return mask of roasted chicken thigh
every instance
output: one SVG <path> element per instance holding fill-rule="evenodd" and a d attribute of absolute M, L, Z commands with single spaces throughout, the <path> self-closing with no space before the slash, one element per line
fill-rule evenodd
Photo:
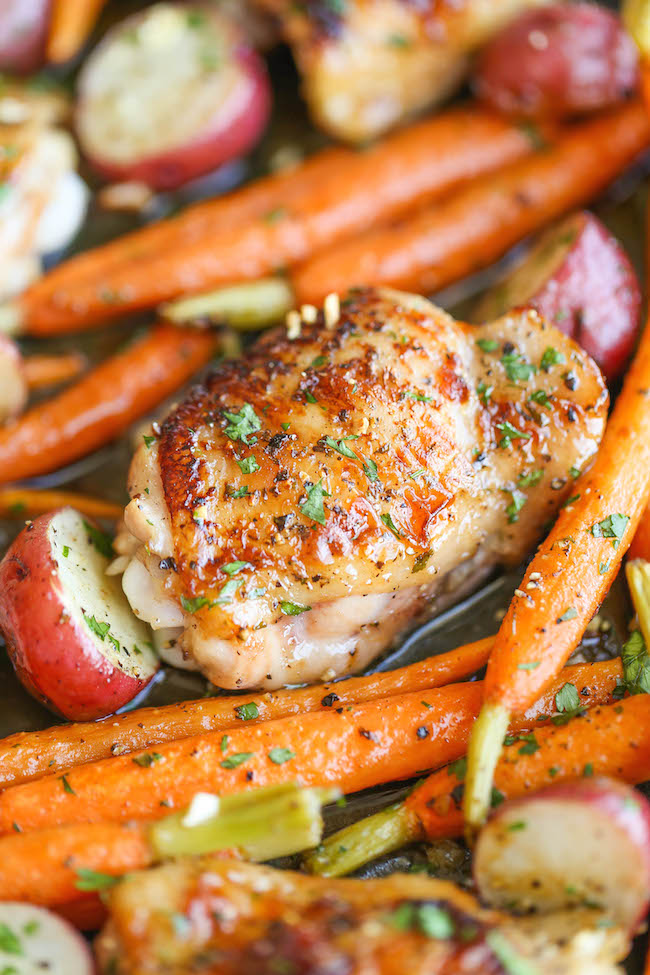
<path fill-rule="evenodd" d="M 444 99 L 458 86 L 467 68 L 469 55 L 520 12 L 546 3 L 550 0 L 378 0 L 309 0 L 299 3 L 289 0 L 252 0 L 259 7 L 276 15 L 284 37 L 290 44 L 303 79 L 303 91 L 316 122 L 337 138 L 358 143 L 375 137 L 402 120 Z"/>
<path fill-rule="evenodd" d="M 363 668 L 418 620 L 463 593 L 496 564 L 521 560 L 571 491 L 572 478 L 595 453 L 604 427 L 608 396 L 598 368 L 580 348 L 533 312 L 517 312 L 479 328 L 459 323 L 423 298 L 388 290 L 358 290 L 343 300 L 337 321 L 331 295 L 324 316 L 306 308 L 298 335 L 279 329 L 260 340 L 243 360 L 224 363 L 188 396 L 138 449 L 131 467 L 125 526 L 116 543 L 126 569 L 122 584 L 136 614 L 173 641 L 216 684 L 226 688 L 264 687 L 326 679 Z"/>

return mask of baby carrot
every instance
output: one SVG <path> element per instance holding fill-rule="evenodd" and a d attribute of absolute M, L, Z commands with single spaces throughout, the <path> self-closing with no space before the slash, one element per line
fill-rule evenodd
<path fill-rule="evenodd" d="M 84 369 L 86 365 L 85 357 L 78 353 L 70 353 L 55 356 L 37 355 L 30 356 L 22 360 L 22 370 L 28 386 L 32 390 L 45 388 L 67 382 L 77 377 Z"/>
<path fill-rule="evenodd" d="M 53 0 L 49 32 L 46 48 L 47 61 L 59 65 L 69 60 L 82 48 L 107 0 Z"/>
<path fill-rule="evenodd" d="M 221 795 L 299 780 L 303 785 L 336 786 L 348 793 L 416 774 L 423 769 L 438 767 L 465 754 L 469 734 L 482 700 L 482 684 L 469 682 L 369 702 L 236 727 L 161 745 L 156 749 L 82 765 L 63 775 L 55 774 L 6 789 L 0 796 L 0 835 L 18 828 L 27 832 L 59 824 L 158 818 L 168 809 L 185 806 L 198 791 L 210 791 Z M 514 717 L 513 732 L 534 726 L 541 715 L 555 712 L 555 694 L 571 676 L 580 683 L 580 670 L 572 669 L 525 715 Z M 590 681 L 590 704 L 609 699 L 620 671 L 620 663 L 596 670 L 587 666 L 586 672 L 602 679 Z"/>
<path fill-rule="evenodd" d="M 608 775 L 636 784 L 650 778 L 650 714 L 644 694 L 602 706 L 606 698 L 600 697 L 593 709 L 560 725 L 546 724 L 518 737 L 504 748 L 496 768 L 492 803 L 534 792 L 556 781 L 569 780 L 591 775 Z M 463 835 L 462 799 L 465 786 L 465 761 L 461 760 L 434 772 L 411 792 L 403 801 L 334 833 L 306 858 L 306 867 L 313 872 L 334 876 L 353 871 L 369 860 L 416 841 L 444 839 Z M 574 686 L 581 688 L 581 680 L 573 677 Z"/>
<path fill-rule="evenodd" d="M 290 170 L 269 176 L 222 198 L 201 202 L 175 218 L 163 220 L 64 262 L 29 287 L 14 307 L 14 324 L 32 334 L 52 334 L 81 329 L 134 309 L 150 307 L 176 297 L 267 275 L 364 230 L 395 218 L 449 191 L 452 187 L 528 154 L 534 146 L 530 136 L 520 127 L 477 107 L 459 107 L 405 128 L 365 152 L 330 148 Z"/>
<path fill-rule="evenodd" d="M 486 174 L 437 204 L 420 209 L 394 225 L 367 232 L 322 253 L 295 269 L 290 275 L 297 303 L 320 303 L 329 292 L 345 293 L 353 285 L 388 285 L 429 295 L 498 259 L 518 241 L 601 192 L 650 142 L 650 122 L 641 103 L 636 101 L 565 130 L 546 148 L 494 174 Z"/>
<path fill-rule="evenodd" d="M 159 325 L 120 353 L 100 364 L 77 382 L 49 400 L 30 409 L 10 426 L 0 429 L 0 482 L 23 479 L 55 470 L 116 438 L 136 419 L 145 414 L 190 378 L 197 369 L 209 360 L 215 347 L 215 339 L 212 333 Z"/>
<path fill-rule="evenodd" d="M 552 681 L 579 641 L 612 582 L 645 508 L 650 490 L 650 330 L 647 324 L 606 428 L 601 446 L 592 467 L 575 482 L 576 501 L 564 509 L 529 565 L 498 632 L 487 669 L 484 706 L 473 731 L 468 754 L 468 780 L 465 795 L 465 813 L 470 829 L 479 825 L 486 815 L 493 775 L 510 714 L 524 711 Z"/>
<path fill-rule="evenodd" d="M 38 515 L 62 507 L 70 506 L 91 517 L 110 520 L 118 520 L 123 512 L 123 506 L 105 500 L 68 491 L 48 490 L 40 490 L 25 488 L 0 488 L 0 517 L 32 518 Z M 3 744 L 0 739 L 0 749 Z"/>
<path fill-rule="evenodd" d="M 38 731 L 18 733 L 0 740 L 0 789 L 59 771 L 65 771 L 85 763 L 154 747 L 166 742 L 241 726 L 241 721 L 251 722 L 266 721 L 323 709 L 331 709 L 395 695 L 432 689 L 468 677 L 486 663 L 493 640 L 487 638 L 393 671 L 351 678 L 338 682 L 265 693 L 207 698 L 153 708 L 142 708 L 100 721 L 65 724 Z"/>

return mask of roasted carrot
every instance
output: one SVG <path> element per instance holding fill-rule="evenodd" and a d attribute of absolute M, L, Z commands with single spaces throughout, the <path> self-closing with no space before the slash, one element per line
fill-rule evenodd
<path fill-rule="evenodd" d="M 546 724 L 505 746 L 496 768 L 492 802 L 496 803 L 541 789 L 553 782 L 592 775 L 609 775 L 634 784 L 650 779 L 650 712 L 645 694 L 597 707 L 560 725 Z M 311 871 L 331 875 L 339 875 L 356 869 L 370 859 L 399 848 L 407 843 L 427 839 L 431 841 L 462 835 L 464 826 L 462 800 L 464 788 L 465 762 L 457 762 L 432 774 L 401 802 L 333 834 L 307 860 L 306 865 Z"/>
<path fill-rule="evenodd" d="M 57 469 L 114 439 L 136 419 L 145 414 L 182 384 L 211 357 L 215 343 L 214 335 L 208 332 L 160 325 L 126 349 L 93 369 L 77 382 L 51 399 L 28 410 L 13 424 L 0 430 L 0 482 L 23 479 Z"/>
<path fill-rule="evenodd" d="M 123 506 L 102 499 L 67 491 L 47 490 L 37 490 L 25 488 L 0 488 L 0 516 L 16 518 L 32 518 L 38 515 L 61 507 L 70 506 L 91 517 L 116 521 L 123 514 Z"/>
<path fill-rule="evenodd" d="M 46 48 L 47 61 L 54 64 L 64 63 L 76 55 L 86 41 L 107 0 L 53 0 L 48 38 Z"/>
<path fill-rule="evenodd" d="M 575 503 L 561 511 L 556 523 L 535 554 L 501 624 L 490 658 L 485 681 L 485 701 L 473 731 L 468 754 L 468 780 L 465 795 L 465 814 L 471 830 L 481 823 L 487 813 L 492 777 L 511 712 L 523 712 L 551 682 L 578 643 L 616 575 L 623 556 L 632 539 L 647 502 L 650 489 L 650 326 L 646 324 L 638 349 L 612 413 L 593 466 L 575 482 Z"/>
<path fill-rule="evenodd" d="M 408 778 L 421 770 L 440 766 L 463 755 L 482 697 L 482 684 L 469 682 L 365 703 L 232 728 L 161 745 L 152 751 L 102 760 L 7 789 L 0 794 L 0 835 L 16 829 L 30 831 L 57 825 L 160 817 L 167 809 L 185 806 L 198 791 L 211 791 L 221 795 L 299 780 L 303 785 L 336 786 L 349 793 L 397 779 Z M 541 716 L 555 712 L 555 695 L 568 679 L 580 683 L 582 673 L 590 674 L 593 693 L 586 699 L 591 705 L 609 699 L 621 668 L 612 662 L 605 667 L 598 665 L 570 669 L 525 715 L 516 716 L 511 729 L 517 731 L 534 726 Z"/>
<path fill-rule="evenodd" d="M 18 301 L 15 324 L 31 334 L 52 334 L 84 328 L 122 313 L 225 284 L 262 277 L 366 229 L 395 218 L 449 191 L 452 187 L 532 152 L 530 133 L 481 109 L 460 107 L 405 128 L 369 150 L 327 149 L 292 170 L 266 177 L 223 198 L 197 204 L 178 217 L 162 221 L 64 262 L 29 288 Z"/>
<path fill-rule="evenodd" d="M 323 829 L 322 806 L 341 797 L 339 790 L 305 789 L 293 783 L 222 798 L 214 803 L 215 796 L 198 799 L 198 821 L 192 822 L 192 806 L 153 822 L 73 824 L 25 834 L 14 833 L 0 838 L 0 901 L 19 900 L 51 907 L 77 903 L 82 895 L 110 887 L 115 879 L 127 873 L 176 856 L 221 852 L 225 855 L 260 861 L 293 854 L 311 848 L 320 841 Z"/>
<path fill-rule="evenodd" d="M 22 369 L 28 386 L 31 390 L 46 388 L 76 379 L 86 367 L 86 358 L 78 353 L 70 353 L 55 356 L 37 355 L 30 356 L 22 360 Z"/>
<path fill-rule="evenodd" d="M 495 174 L 484 175 L 443 202 L 424 208 L 394 225 L 362 234 L 312 259 L 290 274 L 297 303 L 320 303 L 328 292 L 346 292 L 350 286 L 383 284 L 430 294 L 493 262 L 522 238 L 597 195 L 650 143 L 650 124 L 642 104 L 637 100 L 610 113 L 567 129 L 553 144 Z"/>
<path fill-rule="evenodd" d="M 346 679 L 338 682 L 272 692 L 195 700 L 161 707 L 140 709 L 100 721 L 60 725 L 40 731 L 18 733 L 0 740 L 0 789 L 100 759 L 147 749 L 162 743 L 241 726 L 241 720 L 255 723 L 323 709 L 331 709 L 397 695 L 431 689 L 468 677 L 486 663 L 493 638 L 487 638 L 393 671 Z"/>
<path fill-rule="evenodd" d="M 83 883 L 84 871 L 90 871 L 110 877 L 118 877 L 131 870 L 145 868 L 154 862 L 145 824 L 93 823 L 44 830 L 27 834 L 16 833 L 0 838 L 0 900 L 16 900 L 54 906 L 77 900 L 82 896 L 79 884 Z"/>

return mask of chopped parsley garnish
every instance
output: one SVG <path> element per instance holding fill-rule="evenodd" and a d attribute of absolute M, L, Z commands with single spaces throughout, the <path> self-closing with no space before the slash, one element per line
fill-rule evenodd
<path fill-rule="evenodd" d="M 454 933 L 455 927 L 451 914 L 433 903 L 402 902 L 388 919 L 392 926 L 400 931 L 417 931 L 427 937 L 441 940 L 450 938 Z"/>
<path fill-rule="evenodd" d="M 224 734 L 221 739 L 220 744 L 220 749 L 222 753 L 225 753 L 228 747 L 229 741 L 229 737 Z"/>
<path fill-rule="evenodd" d="M 380 518 L 383 524 L 397 537 L 402 537 L 402 533 L 397 527 L 394 523 L 390 514 L 391 513 L 385 513 L 381 514 Z"/>
<path fill-rule="evenodd" d="M 544 475 L 544 469 L 536 469 L 519 476 L 517 483 L 520 487 L 524 487 L 535 486 L 540 482 Z"/>
<path fill-rule="evenodd" d="M 180 600 L 183 610 L 192 614 L 205 607 L 212 607 L 212 601 L 205 597 L 188 598 L 182 595 L 181 595 Z"/>
<path fill-rule="evenodd" d="M 477 387 L 477 392 L 479 399 L 483 404 L 483 405 L 487 406 L 492 392 L 493 392 L 494 386 L 488 386 L 485 382 L 481 381 Z"/>
<path fill-rule="evenodd" d="M 565 363 L 565 356 L 555 348 L 548 346 L 544 352 L 540 363 L 540 367 L 544 372 L 549 372 L 552 366 Z"/>
<path fill-rule="evenodd" d="M 503 435 L 499 442 L 499 447 L 504 448 L 510 447 L 512 440 L 516 439 L 529 440 L 532 436 L 528 433 L 520 430 L 515 427 L 508 421 L 504 421 L 496 425 L 498 429 L 502 431 Z"/>
<path fill-rule="evenodd" d="M 426 396 L 420 393 L 410 390 L 409 390 L 404 393 L 404 398 L 411 399 L 420 402 L 429 403 L 433 401 L 433 397 Z"/>
<path fill-rule="evenodd" d="M 72 795 L 76 795 L 74 790 L 70 784 L 65 774 L 61 776 L 60 775 L 59 779 L 62 783 L 63 791 L 68 794 Z"/>
<path fill-rule="evenodd" d="M 245 486 L 235 489 L 231 486 L 229 484 L 226 488 L 226 492 L 228 496 L 234 499 L 238 499 L 247 496 L 249 487 Z"/>
<path fill-rule="evenodd" d="M 281 426 L 284 431 L 287 431 L 290 427 L 290 422 L 283 422 L 282 421 Z"/>
<path fill-rule="evenodd" d="M 520 735 L 519 740 L 524 742 L 518 750 L 518 754 L 525 755 L 530 755 L 535 754 L 536 751 L 539 750 L 540 746 L 533 731 L 531 733 Z"/>
<path fill-rule="evenodd" d="M 568 682 L 555 694 L 555 704 L 557 711 L 561 713 L 568 712 L 572 712 L 580 709 L 581 705 L 580 697 L 574 684 Z"/>
<path fill-rule="evenodd" d="M 227 564 L 221 567 L 221 571 L 230 576 L 233 576 L 237 574 L 247 567 L 251 567 L 251 563 L 239 560 Z"/>
<path fill-rule="evenodd" d="M 244 584 L 244 580 L 231 578 L 222 588 L 219 593 L 219 595 L 211 605 L 224 605 L 230 603 L 238 589 Z"/>
<path fill-rule="evenodd" d="M 358 459 L 357 454 L 347 446 L 346 441 L 358 439 L 358 435 L 352 434 L 337 440 L 327 435 L 324 439 L 326 445 L 340 454 L 345 457 L 354 459 Z"/>
<path fill-rule="evenodd" d="M 243 459 L 236 461 L 243 474 L 251 474 L 261 469 L 254 455 L 251 455 Z"/>
<path fill-rule="evenodd" d="M 119 882 L 120 878 L 116 876 L 111 875 L 86 868 L 78 868 L 76 871 L 77 879 L 75 885 L 76 889 L 86 892 L 95 892 L 109 889 Z"/>
<path fill-rule="evenodd" d="M 95 616 L 89 616 L 82 610 L 83 617 L 90 630 L 103 642 L 110 628 L 110 623 L 103 622 L 101 623 L 96 620 Z"/>
<path fill-rule="evenodd" d="M 267 224 L 273 225 L 283 219 L 289 214 L 286 207 L 278 206 L 264 214 L 263 219 Z"/>
<path fill-rule="evenodd" d="M 632 633 L 629 638 L 623 645 L 621 652 L 624 678 L 624 683 L 628 691 L 632 694 L 650 693 L 650 661 L 642 633 L 637 630 Z"/>
<path fill-rule="evenodd" d="M 241 441 L 245 444 L 249 443 L 248 437 L 260 430 L 262 425 L 253 408 L 250 404 L 244 403 L 239 413 L 234 413 L 223 410 L 223 415 L 229 422 L 224 431 L 226 436 L 233 441 Z"/>
<path fill-rule="evenodd" d="M 314 358 L 310 364 L 311 368 L 317 369 L 327 364 L 328 360 L 327 356 L 321 355 Z"/>
<path fill-rule="evenodd" d="M 367 477 L 369 481 L 374 482 L 378 479 L 378 471 L 376 463 L 371 458 L 367 458 L 363 466 L 363 470 Z"/>
<path fill-rule="evenodd" d="M 512 524 L 518 521 L 519 513 L 527 501 L 527 496 L 516 488 L 513 490 L 505 492 L 510 494 L 511 499 L 510 503 L 506 506 L 506 513 L 508 518 L 508 522 Z"/>
<path fill-rule="evenodd" d="M 538 971 L 537 967 L 521 956 L 517 950 L 504 934 L 502 934 L 497 928 L 493 928 L 485 934 L 485 940 L 506 975 L 537 975 Z"/>
<path fill-rule="evenodd" d="M 624 514 L 616 513 L 608 516 L 599 522 L 593 524 L 590 529 L 592 535 L 597 538 L 611 538 L 614 549 L 617 549 L 624 534 L 630 517 Z"/>
<path fill-rule="evenodd" d="M 421 468 L 410 474 L 409 475 L 410 478 L 415 480 L 416 479 L 422 475 L 426 473 L 426 469 Z"/>
<path fill-rule="evenodd" d="M 5 922 L 0 922 L 0 951 L 10 955 L 20 956 L 24 955 L 24 949 L 18 936 Z M 13 972 L 17 973 L 17 969 L 12 967 L 8 967 L 9 974 Z"/>
<path fill-rule="evenodd" d="M 239 752 L 241 753 L 236 753 L 223 759 L 220 763 L 221 767 L 225 769 L 235 769 L 250 759 L 254 754 L 254 752 Z"/>
<path fill-rule="evenodd" d="M 322 479 L 310 487 L 307 492 L 307 499 L 300 507 L 301 512 L 307 517 L 321 525 L 325 525 L 326 521 L 326 516 L 323 502 L 323 498 L 330 495 L 323 488 Z"/>
<path fill-rule="evenodd" d="M 611 560 L 604 562 L 600 562 L 598 569 L 600 575 L 605 575 L 609 569 L 611 564 Z"/>
<path fill-rule="evenodd" d="M 112 558 L 114 554 L 112 541 L 108 535 L 87 521 L 83 519 L 83 525 L 89 540 L 96 550 L 102 555 L 107 558 Z"/>
<path fill-rule="evenodd" d="M 536 371 L 536 367 L 527 361 L 524 356 L 514 352 L 503 353 L 501 360 L 507 376 L 513 382 L 526 381 L 532 377 Z"/>
<path fill-rule="evenodd" d="M 280 607 L 281 611 L 284 615 L 295 616 L 299 615 L 305 612 L 310 611 L 312 607 L 287 601 L 280 601 Z"/>
<path fill-rule="evenodd" d="M 413 563 L 412 573 L 416 573 L 423 570 L 427 565 L 430 559 L 431 555 L 431 551 L 427 551 L 417 556 Z"/>
<path fill-rule="evenodd" d="M 315 396 L 308 390 L 305 393 L 305 398 L 308 402 L 312 404 L 316 404 L 317 400 Z"/>
<path fill-rule="evenodd" d="M 577 479 L 580 475 L 580 469 L 574 466 L 573 466 L 569 468 L 569 474 L 572 479 Z"/>
<path fill-rule="evenodd" d="M 68 558 L 70 551 L 70 549 L 68 545 L 64 545 L 62 550 L 62 554 L 64 558 Z"/>
<path fill-rule="evenodd" d="M 573 619 L 577 617 L 578 613 L 576 607 L 570 606 L 557 618 L 556 622 L 561 623 Z"/>
<path fill-rule="evenodd" d="M 259 717 L 259 710 L 257 704 L 254 702 L 247 702 L 247 703 L 240 705 L 235 708 L 236 717 L 240 720 L 246 721 L 255 719 Z"/>
<path fill-rule="evenodd" d="M 528 661 L 530 662 L 525 662 L 518 664 L 518 669 L 525 671 L 531 671 L 537 669 L 540 665 L 540 661 Z"/>
<path fill-rule="evenodd" d="M 467 763 L 467 759 L 463 757 L 449 764 L 447 768 L 450 775 L 454 775 L 459 782 L 463 782 L 466 775 Z"/>
<path fill-rule="evenodd" d="M 476 343 L 482 351 L 487 353 L 495 351 L 498 347 L 498 341 L 491 339 L 480 338 L 476 340 Z"/>
<path fill-rule="evenodd" d="M 295 754 L 290 748 L 274 747 L 268 752 L 268 756 L 271 762 L 278 765 L 284 764 L 294 758 L 295 758 Z"/>
<path fill-rule="evenodd" d="M 161 761 L 163 756 L 160 753 L 154 752 L 149 753 L 147 752 L 132 758 L 133 763 L 143 768 L 150 768 L 157 762 Z"/>
<path fill-rule="evenodd" d="M 543 390 L 540 389 L 535 391 L 529 396 L 529 400 L 545 408 L 549 408 L 551 404 L 551 401 L 547 393 Z"/>
<path fill-rule="evenodd" d="M 562 503 L 561 508 L 566 508 L 570 506 L 578 500 L 579 500 L 581 496 L 579 493 L 571 496 Z"/>

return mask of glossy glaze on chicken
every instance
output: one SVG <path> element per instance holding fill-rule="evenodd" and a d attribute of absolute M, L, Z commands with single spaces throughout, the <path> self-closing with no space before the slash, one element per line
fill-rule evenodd
<path fill-rule="evenodd" d="M 241 360 L 223 364 L 165 420 L 157 437 L 145 438 L 132 463 L 124 530 L 117 541 L 117 550 L 130 557 L 122 585 L 136 613 L 170 638 L 215 683 L 226 688 L 274 687 L 359 671 L 417 621 L 458 597 L 496 565 L 522 559 L 571 492 L 573 479 L 595 453 L 603 431 L 608 397 L 598 368 L 577 346 L 533 312 L 516 312 L 481 328 L 458 323 L 423 298 L 392 291 L 359 290 L 342 301 L 338 320 L 325 326 L 322 313 L 292 340 L 284 329 L 267 335 Z"/>

